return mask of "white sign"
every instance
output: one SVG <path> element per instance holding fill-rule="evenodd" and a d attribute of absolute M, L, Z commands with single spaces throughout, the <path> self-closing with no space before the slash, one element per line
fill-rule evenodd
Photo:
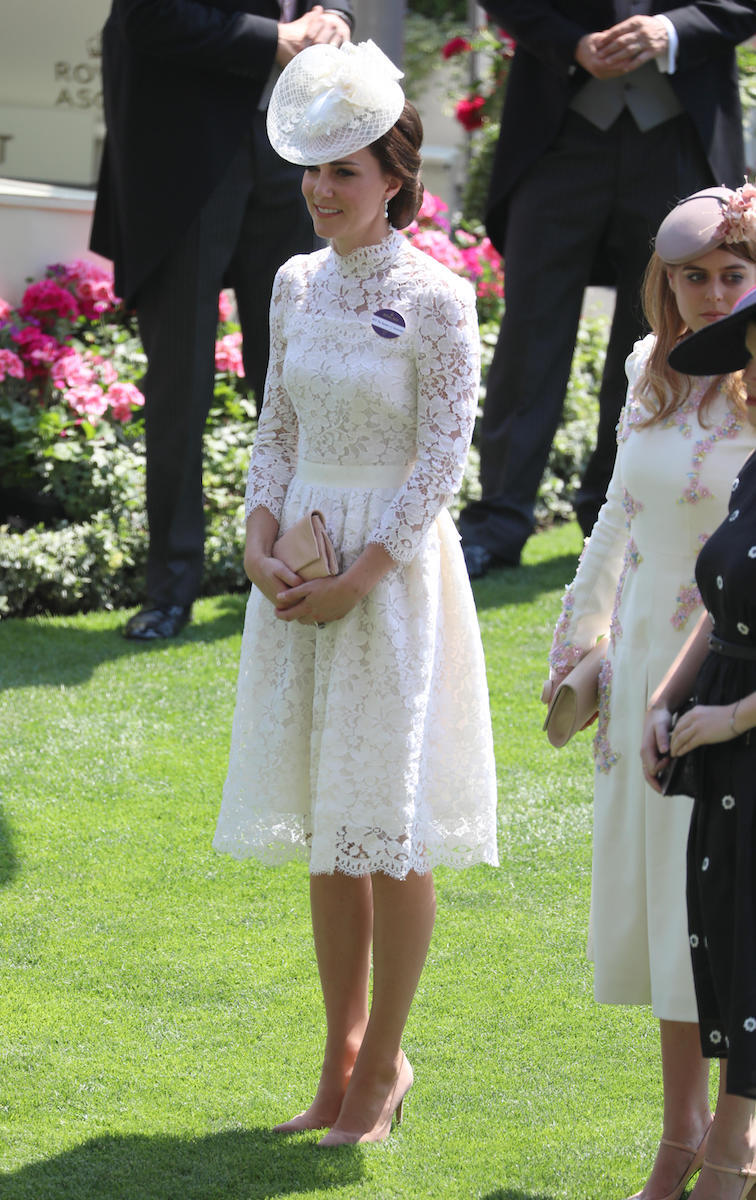
<path fill-rule="evenodd" d="M 100 31 L 110 8 L 107 0 L 2 0 L 0 47 L 0 176 L 17 179 L 88 186 L 95 183 L 104 132 L 101 86 Z"/>

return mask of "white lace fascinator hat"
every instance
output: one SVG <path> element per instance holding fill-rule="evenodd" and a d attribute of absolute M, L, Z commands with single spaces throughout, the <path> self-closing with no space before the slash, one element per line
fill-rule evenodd
<path fill-rule="evenodd" d="M 405 98 L 399 83 L 402 73 L 372 40 L 357 44 L 345 43 L 338 47 L 318 44 L 304 49 L 284 68 L 273 89 L 267 112 L 267 132 L 273 148 L 285 160 L 302 166 L 315 165 L 340 159 L 373 143 L 394 125 L 403 111 Z"/>

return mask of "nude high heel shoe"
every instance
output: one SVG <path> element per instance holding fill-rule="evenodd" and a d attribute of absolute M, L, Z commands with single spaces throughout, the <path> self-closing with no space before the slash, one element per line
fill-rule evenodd
<path fill-rule="evenodd" d="M 705 1158 L 703 1165 L 710 1170 L 721 1173 L 739 1177 L 744 1180 L 743 1187 L 736 1200 L 746 1200 L 756 1186 L 756 1160 L 751 1163 L 749 1167 L 734 1168 L 716 1164 Z"/>
<path fill-rule="evenodd" d="M 404 1100 L 414 1080 L 413 1071 L 405 1054 L 392 1092 L 379 1119 L 371 1130 L 360 1133 L 333 1129 L 316 1144 L 321 1147 L 329 1147 L 360 1143 L 374 1143 L 384 1141 L 390 1134 L 394 1119 L 397 1125 L 402 1121 Z"/>
<path fill-rule="evenodd" d="M 666 1196 L 658 1200 L 679 1200 L 691 1178 L 701 1170 L 704 1164 L 706 1143 L 711 1126 L 710 1124 L 696 1148 L 662 1137 L 660 1143 L 685 1152 L 691 1155 L 691 1161 L 674 1190 Z M 642 1190 L 627 1199 L 629 1200 L 640 1200 L 643 1194 Z"/>
<path fill-rule="evenodd" d="M 312 1117 L 309 1110 L 305 1110 L 287 1121 L 277 1124 L 272 1127 L 272 1132 L 277 1133 L 286 1134 L 323 1129 L 329 1127 L 330 1122 Z"/>

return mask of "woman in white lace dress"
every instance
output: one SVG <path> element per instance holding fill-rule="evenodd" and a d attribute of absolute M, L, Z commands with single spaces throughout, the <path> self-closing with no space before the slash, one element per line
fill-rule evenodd
<path fill-rule="evenodd" d="M 457 535 L 445 506 L 461 480 L 475 417 L 478 374 L 478 331 L 472 288 L 395 232 L 414 218 L 421 196 L 419 169 L 420 121 L 396 82 L 399 73 L 371 42 L 359 47 L 311 47 L 291 62 L 274 90 L 268 117 L 271 141 L 282 156 L 305 165 L 303 191 L 318 234 L 331 239 L 329 248 L 290 260 L 277 275 L 271 309 L 271 354 L 264 403 L 249 470 L 245 567 L 253 583 L 246 616 L 228 776 L 214 846 L 235 856 L 279 862 L 300 854 L 309 859 L 313 931 L 326 1012 L 326 1042 L 320 1082 L 311 1106 L 277 1128 L 285 1132 L 332 1127 L 320 1145 L 382 1140 L 413 1078 L 400 1041 L 431 937 L 435 911 L 432 866 L 496 862 L 495 779 L 485 671 L 476 615 Z M 271 553 L 275 538 L 312 509 L 320 509 L 341 559 L 341 575 L 305 584 Z M 367 1005 L 371 950 L 373 965 L 372 1005 Z"/>
<path fill-rule="evenodd" d="M 708 1066 L 701 1054 L 688 939 L 685 900 L 685 852 L 692 802 L 684 796 L 660 798 L 644 781 L 639 755 L 645 706 L 699 616 L 702 604 L 693 573 L 698 550 L 726 514 L 732 481 L 756 441 L 746 418 L 739 377 L 687 378 L 667 367 L 667 354 L 683 333 L 697 330 L 728 313 L 739 296 L 756 283 L 756 245 L 745 238 L 742 227 L 743 193 L 718 188 L 700 192 L 678 205 L 660 227 L 646 282 L 645 308 L 653 333 L 637 343 L 627 363 L 629 391 L 618 428 L 618 455 L 607 499 L 583 552 L 576 576 L 566 591 L 550 657 L 552 682 L 561 678 L 603 636 L 608 644 L 599 682 L 600 710 L 594 745 L 595 766 L 594 842 L 589 953 L 593 959 L 595 998 L 602 1003 L 651 1004 L 660 1022 L 664 1094 L 663 1136 L 651 1176 L 638 1196 L 645 1200 L 677 1200 L 691 1175 L 700 1169 L 709 1125 Z"/>

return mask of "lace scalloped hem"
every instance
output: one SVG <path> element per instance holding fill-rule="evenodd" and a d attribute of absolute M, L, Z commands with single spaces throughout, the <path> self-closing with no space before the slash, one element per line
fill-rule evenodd
<path fill-rule="evenodd" d="M 309 860 L 309 873 L 315 875 L 339 873 L 356 878 L 379 872 L 401 880 L 411 871 L 421 875 L 440 865 L 460 869 L 480 864 L 499 866 L 495 842 L 482 840 L 477 846 L 461 842 L 450 846 L 448 839 L 432 845 L 414 840 L 408 850 L 389 844 L 386 838 L 383 846 L 366 851 L 362 843 L 343 841 L 338 845 L 312 852 L 311 838 L 300 829 L 290 840 L 270 840 L 270 829 L 267 838 L 263 835 L 257 838 L 217 834 L 213 842 L 213 848 L 238 860 L 253 858 L 262 865 L 275 866 L 294 861 Z"/>

